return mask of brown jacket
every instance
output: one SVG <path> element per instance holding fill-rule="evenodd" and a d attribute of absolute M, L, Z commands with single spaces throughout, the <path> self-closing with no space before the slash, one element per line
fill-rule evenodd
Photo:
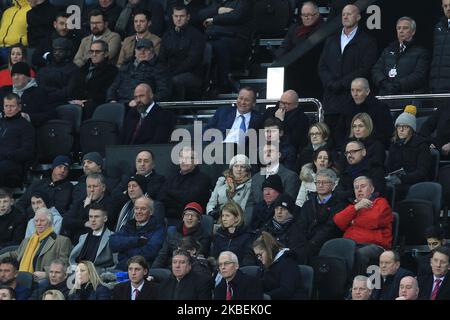
<path fill-rule="evenodd" d="M 119 53 L 121 44 L 121 40 L 120 35 L 107 29 L 106 29 L 100 39 L 108 43 L 109 51 L 108 53 L 109 61 L 115 64 L 117 57 Z M 86 63 L 89 58 L 89 52 L 91 44 L 93 40 L 93 35 L 89 35 L 84 37 L 81 42 L 78 51 L 75 56 L 73 61 L 78 67 L 82 67 Z"/>
<path fill-rule="evenodd" d="M 40 252 L 38 257 L 35 271 L 47 271 L 52 261 L 56 259 L 62 259 L 68 262 L 69 255 L 72 249 L 72 245 L 70 239 L 64 236 L 58 235 L 52 232 L 49 236 L 44 246 Z M 18 249 L 14 251 L 7 252 L 1 255 L 0 256 L 0 260 L 6 257 L 11 257 L 16 259 L 20 262 L 23 256 L 28 243 L 31 238 L 25 238 L 21 243 Z"/>
<path fill-rule="evenodd" d="M 124 62 L 128 60 L 129 59 L 134 57 L 134 52 L 136 40 L 136 35 L 132 35 L 130 36 L 125 38 L 122 43 L 122 46 L 117 63 L 118 68 L 119 67 L 124 64 Z M 144 35 L 143 38 L 151 40 L 153 43 L 156 55 L 157 54 L 159 54 L 160 48 L 161 38 L 147 31 Z"/>

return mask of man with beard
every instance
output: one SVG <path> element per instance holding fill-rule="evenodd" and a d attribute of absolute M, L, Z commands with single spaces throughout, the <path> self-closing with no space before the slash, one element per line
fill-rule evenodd
<path fill-rule="evenodd" d="M 141 83 L 134 89 L 134 99 L 130 103 L 131 110 L 128 112 L 124 122 L 121 134 L 121 143 L 129 145 L 138 144 L 144 144 L 167 143 L 174 124 L 173 114 L 161 108 L 153 99 L 153 92 L 151 87 L 147 84 Z"/>
<path fill-rule="evenodd" d="M 8 286 L 15 290 L 16 300 L 27 300 L 31 294 L 31 289 L 21 286 L 17 282 L 17 276 L 19 268 L 19 264 L 17 260 L 13 258 L 7 257 L 2 259 L 0 263 L 0 285 Z"/>
<path fill-rule="evenodd" d="M 119 34 L 112 32 L 108 27 L 108 22 L 105 17 L 105 14 L 98 10 L 92 10 L 90 14 L 90 22 L 91 34 L 83 38 L 77 53 L 74 58 L 73 62 L 78 66 L 81 67 L 86 64 L 91 55 L 89 53 L 92 42 L 96 40 L 102 40 L 108 43 L 109 53 L 108 57 L 110 62 L 115 62 L 120 50 L 121 40 Z"/>

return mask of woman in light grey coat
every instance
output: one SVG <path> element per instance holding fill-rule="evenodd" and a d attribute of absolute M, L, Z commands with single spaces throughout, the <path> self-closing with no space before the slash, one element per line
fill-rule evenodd
<path fill-rule="evenodd" d="M 251 189 L 251 167 L 249 159 L 245 155 L 239 154 L 230 159 L 229 170 L 225 171 L 223 176 L 218 178 L 216 185 L 207 204 L 207 214 L 212 216 L 217 219 L 223 205 L 231 200 L 239 204 L 244 211 L 245 209 Z"/>

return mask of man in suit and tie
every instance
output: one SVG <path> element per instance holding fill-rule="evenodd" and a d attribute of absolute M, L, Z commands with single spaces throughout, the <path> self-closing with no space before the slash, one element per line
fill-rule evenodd
<path fill-rule="evenodd" d="M 174 125 L 174 119 L 172 114 L 168 111 L 161 108 L 153 99 L 153 92 L 151 87 L 148 84 L 142 83 L 137 85 L 134 91 L 134 99 L 130 103 L 131 110 L 127 113 L 121 133 L 121 143 L 129 145 L 142 144 L 148 144 L 167 143 L 168 141 Z"/>
<path fill-rule="evenodd" d="M 418 278 L 419 286 L 419 300 L 450 300 L 450 280 L 447 275 L 448 273 L 450 254 L 450 250 L 442 245 L 433 250 L 430 262 L 432 273 Z"/>
<path fill-rule="evenodd" d="M 157 287 L 155 283 L 146 280 L 149 268 L 144 256 L 133 256 L 128 261 L 128 277 L 130 281 L 118 283 L 113 290 L 113 300 L 155 300 L 157 297 Z"/>
<path fill-rule="evenodd" d="M 113 256 L 109 246 L 109 238 L 112 233 L 105 225 L 107 219 L 107 211 L 103 205 L 99 203 L 93 203 L 89 209 L 89 219 L 88 224 L 92 231 L 81 235 L 77 244 L 73 249 L 70 255 L 69 259 L 71 266 L 76 267 L 77 263 L 80 261 L 88 260 L 93 262 L 98 271 L 102 271 L 103 268 L 111 267 L 114 265 Z"/>
<path fill-rule="evenodd" d="M 205 130 L 214 128 L 219 130 L 223 133 L 224 142 L 229 143 L 240 143 L 243 135 L 247 138 L 248 136 L 248 129 L 253 129 L 258 130 L 261 126 L 261 115 L 253 109 L 256 103 L 256 95 L 254 90 L 250 87 L 245 87 L 240 90 L 236 103 L 236 107 L 225 107 L 217 109 L 214 115 L 209 121 L 205 128 Z"/>

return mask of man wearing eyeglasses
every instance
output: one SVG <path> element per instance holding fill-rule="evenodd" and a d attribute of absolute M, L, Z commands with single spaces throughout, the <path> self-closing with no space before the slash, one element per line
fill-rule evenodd
<path fill-rule="evenodd" d="M 299 106 L 298 101 L 299 97 L 296 91 L 292 90 L 287 90 L 282 95 L 276 107 L 267 109 L 264 114 L 262 120 L 263 122 L 269 118 L 276 117 L 283 123 L 283 131 L 285 138 L 297 151 L 307 145 L 307 137 L 309 125 L 309 120 L 302 109 Z"/>
<path fill-rule="evenodd" d="M 224 251 L 219 255 L 218 262 L 218 268 L 220 275 L 222 278 L 218 285 L 214 288 L 214 300 L 263 300 L 263 294 L 262 285 L 259 279 L 258 279 L 246 274 L 239 270 L 239 262 L 237 257 L 232 251 Z"/>
<path fill-rule="evenodd" d="M 349 141 L 345 147 L 344 155 L 346 159 L 340 180 L 336 190 L 336 195 L 342 200 L 348 202 L 353 196 L 353 183 L 354 179 L 360 176 L 367 176 L 371 178 L 373 182 L 376 191 L 384 195 L 386 187 L 384 177 L 385 175 L 384 166 L 377 161 L 372 161 L 367 155 L 367 151 L 363 143 L 359 141 Z"/>

